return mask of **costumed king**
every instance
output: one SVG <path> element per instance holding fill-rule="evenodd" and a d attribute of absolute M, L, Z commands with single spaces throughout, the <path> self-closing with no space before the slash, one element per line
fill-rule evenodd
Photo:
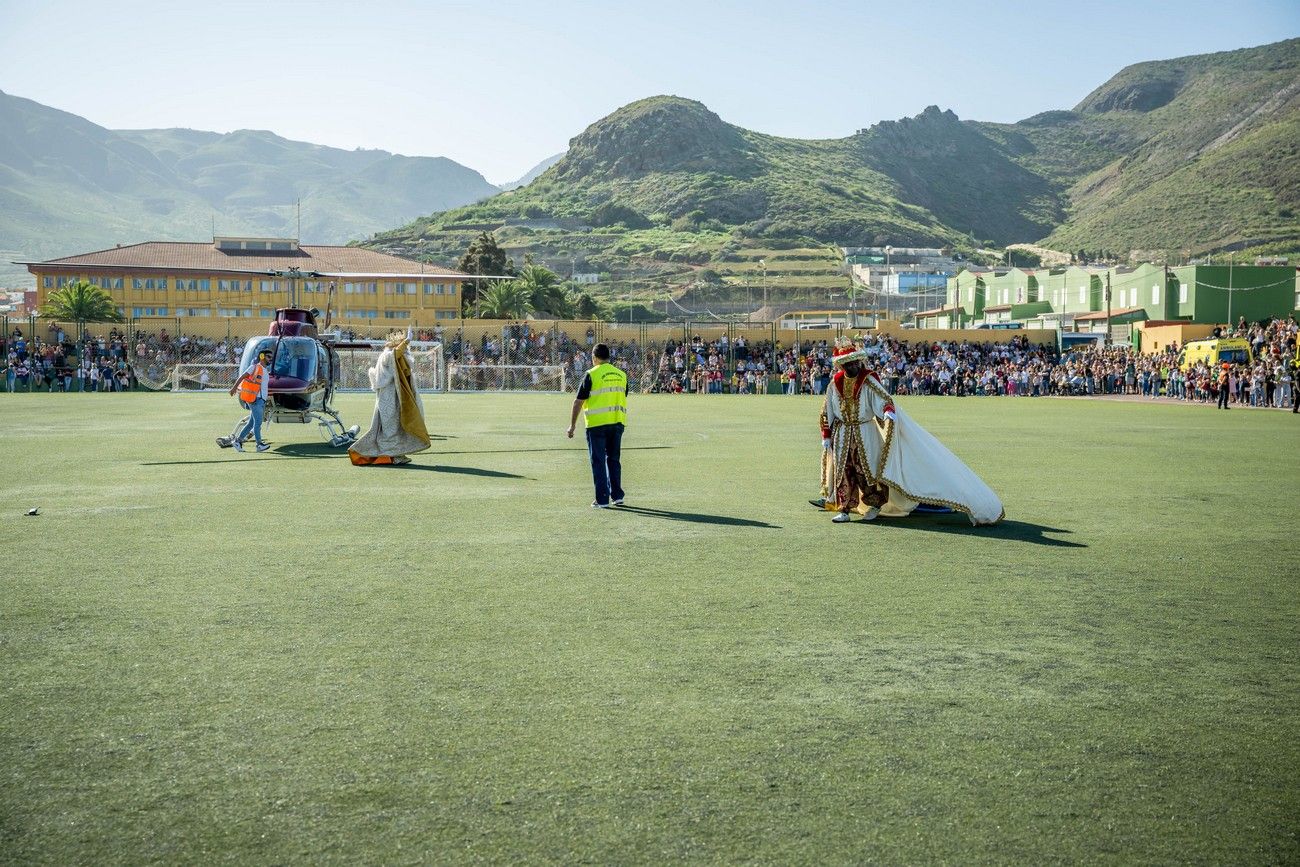
<path fill-rule="evenodd" d="M 398 334 L 389 338 L 374 367 L 368 369 L 369 382 L 376 395 L 376 404 L 370 429 L 348 449 L 353 465 L 398 465 L 411 463 L 409 455 L 430 448 L 431 440 L 426 427 L 421 399 L 415 388 L 412 372 L 413 361 L 408 338 Z"/>
<path fill-rule="evenodd" d="M 868 353 L 843 337 L 837 341 L 832 361 L 836 371 L 827 392 L 821 419 L 823 454 L 821 508 L 836 512 L 833 522 L 846 523 L 854 510 L 870 521 L 880 516 L 903 517 L 924 504 L 964 512 L 975 525 L 998 523 L 1004 516 L 1001 500 L 974 472 L 915 421 L 898 409 L 878 378 L 867 367 Z"/>

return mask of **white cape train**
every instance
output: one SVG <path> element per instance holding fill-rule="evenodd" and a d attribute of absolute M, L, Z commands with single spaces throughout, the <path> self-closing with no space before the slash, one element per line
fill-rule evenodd
<path fill-rule="evenodd" d="M 897 517 L 909 514 L 920 503 L 946 506 L 967 514 L 974 525 L 995 524 L 1004 518 L 1003 504 L 992 489 L 946 447 L 895 404 L 893 422 L 884 418 L 884 409 L 893 400 L 874 376 L 869 374 L 859 392 L 857 412 L 845 412 L 839 390 L 832 385 L 827 394 L 827 417 L 834 430 L 832 453 L 823 465 L 824 490 L 833 492 L 836 488 L 836 467 L 843 466 L 844 448 L 860 448 L 859 463 L 873 478 L 888 485 L 889 500 L 881 509 L 881 515 Z M 859 436 L 848 436 L 846 417 L 859 420 Z"/>

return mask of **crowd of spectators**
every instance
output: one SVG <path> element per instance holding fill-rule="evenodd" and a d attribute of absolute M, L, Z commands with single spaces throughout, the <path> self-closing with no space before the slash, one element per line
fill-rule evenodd
<path fill-rule="evenodd" d="M 56 322 L 50 322 L 45 333 L 24 334 L 20 326 L 0 337 L 0 351 L 4 359 L 4 387 L 6 391 L 117 392 L 129 390 L 136 385 L 135 374 L 129 361 L 125 334 L 117 328 L 99 336 L 87 334 L 79 339 L 69 334 Z"/>
<path fill-rule="evenodd" d="M 1228 389 L 1227 406 L 1292 407 L 1296 372 L 1297 323 L 1290 318 L 1248 323 L 1243 318 L 1233 329 L 1215 333 L 1216 337 L 1239 337 L 1250 343 L 1252 361 L 1248 363 L 1244 357 L 1226 368 L 1201 360 L 1183 370 L 1179 364 L 1180 347 L 1172 345 L 1158 352 L 1140 354 L 1124 347 L 1088 350 L 1068 354 L 1062 366 L 1070 394 L 1119 394 L 1207 403 L 1218 402 L 1221 388 Z"/>
<path fill-rule="evenodd" d="M 1204 362 L 1180 370 L 1178 345 L 1143 355 L 1126 346 L 1092 346 L 1058 355 L 1054 347 L 1035 344 L 1024 334 L 1007 341 L 914 341 L 881 335 L 867 337 L 864 344 L 872 367 L 892 394 L 910 395 L 979 396 L 1123 395 L 1205 402 L 1217 400 L 1222 378 L 1230 405 L 1290 406 L 1295 389 L 1297 323 L 1290 318 L 1250 323 L 1243 319 L 1221 335 L 1243 338 L 1251 344 L 1253 363 L 1213 369 Z M 698 336 L 645 346 L 607 331 L 601 335 L 616 362 L 629 372 L 630 385 L 639 392 L 714 394 L 822 394 L 831 380 L 833 348 L 825 339 L 789 346 L 724 334 L 710 341 Z M 0 340 L 6 361 L 5 386 L 8 391 L 126 391 L 137 386 L 137 372 L 148 381 L 161 382 L 175 363 L 236 364 L 244 340 L 138 331 L 129 338 L 120 328 L 74 340 L 56 323 L 49 323 L 47 334 L 26 336 L 17 328 Z M 541 327 L 525 320 L 467 334 L 463 329 L 426 328 L 412 334 L 417 340 L 442 342 L 448 368 L 531 367 L 534 374 L 511 372 L 510 386 L 539 385 L 539 369 L 563 367 L 567 383 L 578 382 L 592 363 L 593 329 L 575 338 L 559 326 Z"/>
<path fill-rule="evenodd" d="M 1055 349 L 1038 347 L 1021 335 L 1006 343 L 978 342 L 914 342 L 881 336 L 867 338 L 864 344 L 872 367 L 892 393 L 918 395 L 1021 395 L 1057 393 L 1050 374 L 1056 363 Z M 765 341 L 746 344 L 742 336 L 730 347 L 725 338 L 710 342 L 697 339 L 667 346 L 663 352 L 651 358 L 650 375 L 642 378 L 643 390 L 654 392 L 760 394 L 777 393 L 791 395 L 824 393 L 831 380 L 833 347 L 823 340 L 788 348 Z"/>

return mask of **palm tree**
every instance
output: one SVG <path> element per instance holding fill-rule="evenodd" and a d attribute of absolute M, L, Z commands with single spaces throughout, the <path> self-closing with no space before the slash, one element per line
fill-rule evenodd
<path fill-rule="evenodd" d="M 578 318 L 585 320 L 600 319 L 603 315 L 602 307 L 599 301 L 594 298 L 588 293 L 582 292 L 577 295 L 573 302 Z"/>
<path fill-rule="evenodd" d="M 499 282 L 483 293 L 479 308 L 479 318 L 496 319 L 523 319 L 533 312 L 531 294 L 526 287 L 516 280 Z"/>
<path fill-rule="evenodd" d="M 78 322 L 122 322 L 123 318 L 116 310 L 113 300 L 108 292 L 82 279 L 58 289 L 49 295 L 46 304 L 41 307 L 40 316 Z"/>
<path fill-rule="evenodd" d="M 546 314 L 559 319 L 572 318 L 573 309 L 559 276 L 554 272 L 542 266 L 529 263 L 525 265 L 515 282 L 523 287 L 528 293 L 533 310 L 540 314 Z"/>

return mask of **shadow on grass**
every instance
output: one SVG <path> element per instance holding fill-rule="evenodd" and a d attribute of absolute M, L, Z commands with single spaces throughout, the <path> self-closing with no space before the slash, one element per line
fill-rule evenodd
<path fill-rule="evenodd" d="M 412 463 L 390 467 L 399 470 L 417 470 L 489 478 L 519 479 L 535 481 L 533 478 L 516 474 L 471 467 L 461 467 L 441 465 L 428 465 Z"/>
<path fill-rule="evenodd" d="M 505 454 L 576 451 L 587 452 L 586 445 L 578 446 L 542 448 L 512 449 L 482 450 L 446 451 L 429 451 L 422 454 L 439 455 L 480 454 Z M 657 446 L 623 446 L 621 451 L 660 450 L 675 448 L 669 445 L 659 445 Z"/>
<path fill-rule="evenodd" d="M 300 459 L 312 459 L 347 458 L 347 448 L 336 448 L 324 442 L 315 443 L 290 443 L 278 446 L 265 453 L 268 457 Z M 217 459 L 205 460 L 142 462 L 141 466 L 166 466 L 234 463 L 246 461 L 257 454 L 251 444 L 245 446 L 245 453 L 241 455 L 228 448 L 220 450 L 224 457 Z"/>
<path fill-rule="evenodd" d="M 1052 538 L 1046 534 L 1072 534 L 1070 530 L 1049 527 L 1021 521 L 1005 520 L 994 526 L 973 526 L 963 513 L 917 515 L 896 519 L 880 518 L 869 523 L 874 527 L 902 530 L 914 530 L 949 534 L 970 535 L 1052 547 L 1087 548 L 1087 544 Z"/>
<path fill-rule="evenodd" d="M 611 509 L 611 511 L 624 512 L 658 518 L 694 523 L 718 525 L 781 529 L 780 525 L 776 525 L 756 520 L 709 514 L 680 512 L 625 505 Z"/>

